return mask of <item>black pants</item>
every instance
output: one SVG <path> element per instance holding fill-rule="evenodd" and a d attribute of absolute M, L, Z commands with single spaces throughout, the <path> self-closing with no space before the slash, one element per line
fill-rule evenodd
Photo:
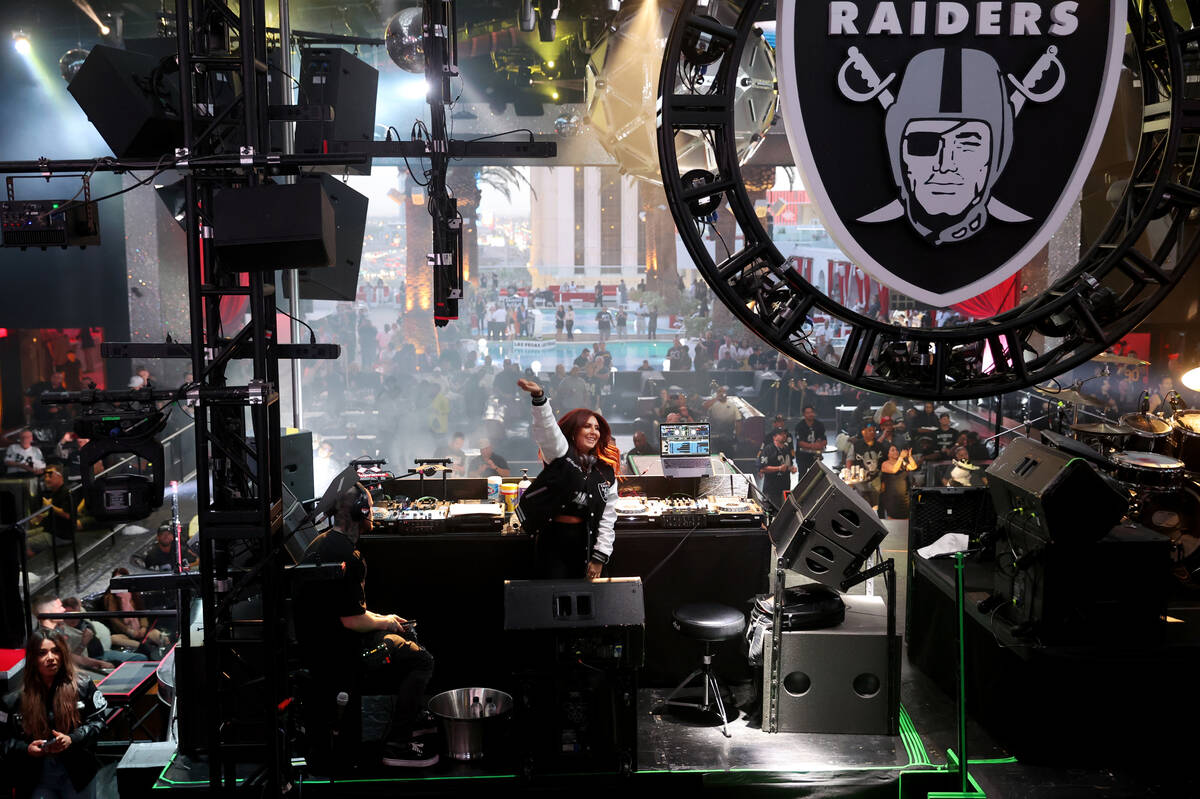
<path fill-rule="evenodd" d="M 434 658 L 423 646 L 414 651 L 407 644 L 400 645 L 398 635 L 376 631 L 367 636 L 359 670 L 357 683 L 360 695 L 390 695 L 396 698 L 385 740 L 391 742 L 404 742 L 409 738 L 418 714 L 424 708 L 426 688 L 433 673 Z"/>
<path fill-rule="evenodd" d="M 535 559 L 534 576 L 539 579 L 579 579 L 585 577 L 589 553 L 590 539 L 586 523 L 568 523 L 552 521 L 548 530 L 537 537 L 535 544 Z"/>

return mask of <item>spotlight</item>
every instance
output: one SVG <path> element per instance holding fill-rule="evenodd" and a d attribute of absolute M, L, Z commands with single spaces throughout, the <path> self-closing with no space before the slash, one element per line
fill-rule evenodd
<path fill-rule="evenodd" d="M 722 192 L 710 195 L 698 197 L 688 202 L 689 212 L 698 220 L 708 220 L 716 211 L 722 202 L 723 196 Z M 709 185 L 716 181 L 716 177 L 712 172 L 702 169 L 694 169 L 682 175 L 680 179 L 685 191 Z"/>
<path fill-rule="evenodd" d="M 108 36 L 111 32 L 111 28 L 106 24 L 101 23 L 99 27 L 99 31 L 102 36 Z"/>
<path fill-rule="evenodd" d="M 560 97 L 559 91 L 555 90 L 551 92 L 551 98 L 556 101 L 558 101 Z"/>
<path fill-rule="evenodd" d="M 27 57 L 31 54 L 32 50 L 31 40 L 27 34 L 20 30 L 15 30 L 12 34 L 13 45 L 15 50 L 22 56 Z"/>
<path fill-rule="evenodd" d="M 546 61 L 546 67 L 549 69 L 554 69 L 556 65 L 555 61 L 553 59 Z"/>

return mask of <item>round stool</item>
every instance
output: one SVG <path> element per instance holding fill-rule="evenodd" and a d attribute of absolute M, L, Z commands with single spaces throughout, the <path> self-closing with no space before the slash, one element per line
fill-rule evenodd
<path fill-rule="evenodd" d="M 673 613 L 673 628 L 688 638 L 703 642 L 704 646 L 701 665 L 685 678 L 669 695 L 666 702 L 668 706 L 683 707 L 719 714 L 724 735 L 730 738 L 727 727 L 728 720 L 721 694 L 721 687 L 712 668 L 712 645 L 719 642 L 737 638 L 743 635 L 746 623 L 744 614 L 734 608 L 722 604 L 710 602 L 681 604 Z M 694 700 L 675 699 L 677 695 L 691 684 L 698 676 L 702 682 L 702 695 Z"/>

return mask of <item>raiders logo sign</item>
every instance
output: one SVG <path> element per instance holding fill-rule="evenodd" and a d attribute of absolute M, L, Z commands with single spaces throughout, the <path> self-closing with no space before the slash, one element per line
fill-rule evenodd
<path fill-rule="evenodd" d="M 908 2 L 881 0 L 779 0 L 777 34 L 780 93 L 791 149 L 830 234 L 858 265 L 882 281 L 923 302 L 942 307 L 972 297 L 1012 276 L 1048 242 L 1078 198 L 1110 117 L 1121 66 L 1127 0 Z"/>

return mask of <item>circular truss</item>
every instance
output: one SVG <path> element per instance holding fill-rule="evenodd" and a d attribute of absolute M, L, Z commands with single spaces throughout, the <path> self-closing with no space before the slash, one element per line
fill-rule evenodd
<path fill-rule="evenodd" d="M 868 318 L 834 301 L 804 279 L 771 242 L 748 198 L 738 164 L 732 103 L 737 91 L 737 65 L 748 42 L 760 33 L 753 28 L 762 0 L 735 5 L 728 0 L 684 0 L 667 42 L 659 88 L 661 115 L 657 134 L 660 164 L 668 202 L 685 247 L 717 295 L 739 320 L 775 348 L 812 370 L 866 390 L 918 399 L 968 399 L 1012 391 L 1044 382 L 1088 361 L 1124 336 L 1170 293 L 1200 250 L 1200 225 L 1184 225 L 1200 213 L 1200 181 L 1195 168 L 1200 120 L 1196 101 L 1184 97 L 1188 76 L 1200 72 L 1194 58 L 1185 72 L 1182 50 L 1200 45 L 1200 28 L 1181 30 L 1163 0 L 1130 4 L 1125 64 L 1142 83 L 1141 139 L 1130 179 L 1111 219 L 1075 266 L 1034 299 L 991 319 L 944 329 L 909 328 Z M 743 247 L 716 261 L 702 237 L 718 205 L 727 206 L 742 233 Z M 810 338 L 813 313 L 822 313 L 851 330 L 837 364 L 818 358 Z M 712 152 L 713 171 L 681 171 L 675 145 L 680 131 L 702 131 Z M 1157 222 L 1152 246 L 1136 247 L 1151 222 Z M 1030 342 L 1036 334 L 1057 342 L 1038 353 Z"/>

